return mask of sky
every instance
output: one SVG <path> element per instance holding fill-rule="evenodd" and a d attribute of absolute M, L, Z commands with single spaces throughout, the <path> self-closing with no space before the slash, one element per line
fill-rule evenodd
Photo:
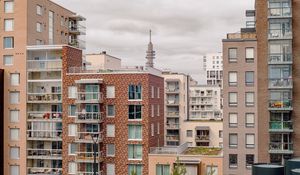
<path fill-rule="evenodd" d="M 190 75 L 201 83 L 204 74 L 202 68 L 202 55 L 222 51 L 222 39 L 226 37 L 226 33 L 231 33 L 238 32 L 240 28 L 245 26 L 245 10 L 250 9 L 254 9 L 254 0 L 52 0 L 55 2 L 87 18 L 86 24 L 87 30 L 86 40 L 87 42 L 87 48 L 86 53 L 98 53 L 105 51 L 109 54 L 122 59 L 122 65 L 127 65 L 131 66 L 140 65 L 144 65 L 146 61 L 145 57 L 149 38 L 149 30 L 152 29 L 152 41 L 156 52 L 155 67 L 184 73 Z"/>

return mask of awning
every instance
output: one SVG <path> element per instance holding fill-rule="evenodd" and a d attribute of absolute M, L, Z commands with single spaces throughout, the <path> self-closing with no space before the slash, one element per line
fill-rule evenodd
<path fill-rule="evenodd" d="M 210 127 L 208 126 L 196 126 L 196 130 L 210 130 Z"/>
<path fill-rule="evenodd" d="M 179 79 L 167 79 L 164 81 L 169 82 L 179 82 L 181 80 Z"/>
<path fill-rule="evenodd" d="M 185 164 L 200 164 L 201 161 L 199 160 L 180 160 L 179 159 L 180 163 Z"/>
<path fill-rule="evenodd" d="M 80 84 L 99 84 L 103 82 L 103 79 L 82 79 L 80 80 L 76 80 L 75 83 Z"/>

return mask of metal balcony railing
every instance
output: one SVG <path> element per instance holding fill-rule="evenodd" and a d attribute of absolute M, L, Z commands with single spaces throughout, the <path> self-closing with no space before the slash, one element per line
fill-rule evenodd
<path fill-rule="evenodd" d="M 76 152 L 76 158 L 75 158 L 77 162 L 91 162 L 91 164 L 94 160 L 94 152 Z M 102 156 L 101 152 L 96 152 L 96 161 L 99 162 L 101 161 L 101 154 Z"/>
<path fill-rule="evenodd" d="M 290 30 L 276 29 L 272 29 L 270 30 L 269 31 L 269 39 L 292 39 L 293 35 L 292 37 L 292 31 Z"/>
<path fill-rule="evenodd" d="M 76 142 L 85 143 L 94 143 L 94 141 L 101 142 L 102 140 L 102 134 L 99 132 L 77 132 L 77 137 L 76 135 L 75 140 Z M 98 139 L 97 141 L 97 136 L 94 135 L 98 135 Z"/>
<path fill-rule="evenodd" d="M 62 168 L 57 168 L 41 167 L 27 167 L 27 169 L 28 175 L 62 175 Z"/>
<path fill-rule="evenodd" d="M 167 99 L 166 101 L 167 105 L 179 105 L 179 99 L 177 98 L 175 99 Z"/>
<path fill-rule="evenodd" d="M 273 121 L 269 122 L 269 129 L 270 131 L 279 132 L 293 131 L 293 122 L 291 121 Z"/>
<path fill-rule="evenodd" d="M 76 121 L 74 122 L 82 123 L 80 122 L 86 123 L 93 122 L 97 122 L 97 123 L 101 122 L 103 118 L 102 117 L 101 112 L 76 112 Z"/>
<path fill-rule="evenodd" d="M 179 117 L 179 111 L 168 111 L 167 113 L 167 117 Z"/>
<path fill-rule="evenodd" d="M 27 156 L 28 158 L 45 159 L 62 159 L 62 149 L 27 149 Z"/>
<path fill-rule="evenodd" d="M 282 154 L 288 153 L 286 154 L 291 153 L 292 155 L 293 151 L 293 143 L 287 143 L 275 142 L 271 142 L 269 146 L 269 152 L 274 153 L 284 153 Z"/>
<path fill-rule="evenodd" d="M 169 141 L 179 141 L 179 135 L 166 135 L 166 140 Z"/>
<path fill-rule="evenodd" d="M 196 135 L 195 140 L 196 141 L 209 141 L 210 139 L 209 140 L 209 135 Z"/>
<path fill-rule="evenodd" d="M 170 124 L 166 124 L 167 129 L 179 129 L 179 123 L 168 123 Z"/>
<path fill-rule="evenodd" d="M 76 102 L 79 103 L 101 103 L 103 98 L 102 93 L 98 92 L 78 92 L 77 94 L 77 98 Z"/>
<path fill-rule="evenodd" d="M 50 102 L 53 103 L 57 102 L 61 102 L 62 98 L 60 97 L 62 97 L 61 93 L 28 93 L 28 97 L 27 99 L 29 103 L 46 103 Z"/>
<path fill-rule="evenodd" d="M 28 119 L 31 120 L 50 120 L 48 121 L 54 120 L 58 120 L 58 121 L 62 120 L 62 112 L 57 112 L 41 111 L 29 111 L 27 112 L 28 114 Z"/>
<path fill-rule="evenodd" d="M 38 71 L 45 70 L 49 71 L 54 70 L 58 70 L 62 69 L 62 60 L 27 60 L 27 65 L 28 71 Z"/>
<path fill-rule="evenodd" d="M 281 78 L 279 79 L 269 79 L 269 88 L 291 88 L 293 87 L 293 83 L 292 78 Z"/>
<path fill-rule="evenodd" d="M 292 17 L 292 9 L 289 7 L 278 7 L 276 8 L 269 8 L 269 18 L 283 18 Z"/>
<path fill-rule="evenodd" d="M 276 53 L 271 53 L 273 54 L 269 54 L 269 64 L 292 64 L 292 54 Z"/>
<path fill-rule="evenodd" d="M 57 140 L 57 139 L 61 140 L 62 138 L 62 130 L 27 130 L 27 135 L 28 139 L 41 140 Z"/>
<path fill-rule="evenodd" d="M 179 86 L 177 87 L 168 87 L 166 88 L 166 92 L 173 93 L 179 93 Z"/>

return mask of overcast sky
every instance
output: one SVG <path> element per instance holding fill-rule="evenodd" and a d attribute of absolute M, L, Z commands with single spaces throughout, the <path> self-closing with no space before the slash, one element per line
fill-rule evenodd
<path fill-rule="evenodd" d="M 86 38 L 87 44 L 87 53 L 98 53 L 105 50 L 109 54 L 123 59 L 123 65 L 144 65 L 146 61 L 145 54 L 149 40 L 149 29 L 152 29 L 153 33 L 152 39 L 157 55 L 155 62 L 155 66 L 159 68 L 165 68 L 189 74 L 199 80 L 201 72 L 201 55 L 212 52 L 217 52 L 221 51 L 222 42 L 220 41 L 227 35 L 225 33 L 238 32 L 240 27 L 245 26 L 245 9 L 254 9 L 254 0 L 52 0 L 88 18 L 86 22 L 87 32 Z"/>

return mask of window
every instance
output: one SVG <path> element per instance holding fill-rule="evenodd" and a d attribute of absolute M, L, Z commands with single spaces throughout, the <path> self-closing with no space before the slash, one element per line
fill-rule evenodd
<path fill-rule="evenodd" d="M 14 38 L 12 37 L 4 37 L 3 40 L 4 45 L 3 43 L 4 49 L 9 49 L 14 48 Z"/>
<path fill-rule="evenodd" d="M 11 86 L 18 86 L 20 83 L 20 74 L 18 73 L 12 73 L 10 74 Z"/>
<path fill-rule="evenodd" d="M 4 1 L 4 12 L 7 13 L 13 13 L 14 11 L 14 2 L 12 1 Z"/>
<path fill-rule="evenodd" d="M 160 88 L 158 86 L 157 91 L 157 98 L 160 98 Z"/>
<path fill-rule="evenodd" d="M 154 124 L 152 122 L 151 127 L 151 136 L 154 136 Z"/>
<path fill-rule="evenodd" d="M 37 22 L 36 25 L 36 31 L 38 32 L 42 32 L 42 23 Z"/>
<path fill-rule="evenodd" d="M 160 123 L 158 121 L 157 126 L 157 134 L 160 134 Z"/>
<path fill-rule="evenodd" d="M 237 154 L 229 154 L 229 168 L 237 168 L 238 166 L 238 161 Z"/>
<path fill-rule="evenodd" d="M 236 134 L 229 134 L 229 147 L 232 148 L 237 148 L 238 144 L 238 135 Z"/>
<path fill-rule="evenodd" d="M 107 175 L 115 175 L 115 164 L 112 164 L 108 163 L 107 166 Z"/>
<path fill-rule="evenodd" d="M 128 175 L 132 175 L 132 173 L 135 173 L 137 175 L 142 175 L 142 165 L 138 164 L 129 164 L 128 167 Z"/>
<path fill-rule="evenodd" d="M 128 125 L 128 139 L 131 140 L 141 140 L 142 138 L 142 126 L 140 125 Z"/>
<path fill-rule="evenodd" d="M 15 159 L 13 160 L 19 159 L 20 155 L 20 148 L 18 147 L 10 147 L 10 159 Z"/>
<path fill-rule="evenodd" d="M 13 65 L 13 56 L 11 55 L 4 55 L 3 58 L 3 63 L 5 66 L 9 66 Z"/>
<path fill-rule="evenodd" d="M 11 128 L 10 131 L 10 140 L 13 141 L 18 141 L 19 139 L 19 129 L 17 128 Z"/>
<path fill-rule="evenodd" d="M 223 130 L 219 130 L 219 138 L 223 138 Z"/>
<path fill-rule="evenodd" d="M 157 105 L 157 116 L 160 116 L 160 105 Z"/>
<path fill-rule="evenodd" d="M 231 127 L 237 127 L 238 125 L 238 114 L 236 113 L 229 113 L 229 127 L 233 128 Z"/>
<path fill-rule="evenodd" d="M 44 44 L 43 40 L 37 39 L 36 40 L 36 45 L 43 45 Z"/>
<path fill-rule="evenodd" d="M 229 95 L 229 105 L 230 107 L 234 107 L 238 105 L 237 102 L 237 93 L 235 92 L 230 92 Z"/>
<path fill-rule="evenodd" d="M 69 162 L 68 166 L 69 164 L 68 169 L 68 174 L 76 174 L 77 170 L 77 164 L 74 162 Z"/>
<path fill-rule="evenodd" d="M 128 159 L 140 159 L 138 160 L 142 159 L 142 145 L 136 144 L 129 144 L 128 147 Z"/>
<path fill-rule="evenodd" d="M 252 154 L 246 154 L 246 168 L 251 169 L 253 164 L 254 164 L 254 155 Z"/>
<path fill-rule="evenodd" d="M 113 144 L 107 144 L 107 156 L 112 157 L 116 156 L 115 155 L 115 145 Z"/>
<path fill-rule="evenodd" d="M 115 106 L 113 105 L 107 105 L 107 117 L 114 117 L 115 115 Z"/>
<path fill-rule="evenodd" d="M 48 43 L 49 45 L 54 44 L 54 12 L 50 11 L 49 10 L 48 19 L 48 34 L 49 32 L 48 37 L 49 37 L 48 39 Z"/>
<path fill-rule="evenodd" d="M 237 86 L 237 72 L 229 72 L 228 76 L 229 75 L 228 81 L 229 79 L 229 86 Z"/>
<path fill-rule="evenodd" d="M 115 98 L 115 86 L 107 86 L 107 95 L 106 93 L 107 97 L 108 98 Z"/>
<path fill-rule="evenodd" d="M 20 94 L 19 92 L 10 92 L 10 103 L 13 104 L 19 104 L 20 100 L 20 96 L 19 98 Z"/>
<path fill-rule="evenodd" d="M 166 165 L 158 164 L 156 166 L 156 175 L 170 175 L 170 165 Z"/>
<path fill-rule="evenodd" d="M 19 121 L 19 110 L 10 110 L 10 122 L 13 123 L 18 123 Z"/>
<path fill-rule="evenodd" d="M 129 101 L 130 100 L 138 100 L 142 99 L 142 86 L 140 85 L 129 85 L 128 92 Z"/>
<path fill-rule="evenodd" d="M 5 19 L 4 22 L 4 31 L 13 31 L 14 29 L 14 20 L 12 19 Z"/>
<path fill-rule="evenodd" d="M 207 165 L 206 168 L 206 174 L 209 175 L 218 175 L 218 167 L 216 166 Z"/>
<path fill-rule="evenodd" d="M 72 117 L 76 116 L 76 105 L 69 105 L 69 110 L 68 115 L 70 116 L 74 116 Z"/>
<path fill-rule="evenodd" d="M 155 114 L 154 109 L 154 105 L 152 103 L 151 108 L 151 117 L 154 117 L 154 112 Z"/>
<path fill-rule="evenodd" d="M 154 86 L 151 86 L 151 98 L 154 98 L 155 95 L 153 94 L 155 94 L 155 90 Z"/>
<path fill-rule="evenodd" d="M 246 114 L 245 118 L 246 117 L 245 121 L 246 123 L 246 127 L 254 127 L 254 119 L 255 121 L 254 117 L 254 113 L 246 113 Z"/>
<path fill-rule="evenodd" d="M 142 106 L 140 105 L 129 105 L 129 110 L 128 115 L 129 113 L 129 119 L 132 120 L 138 119 L 138 120 L 142 119 L 141 111 L 142 109 L 141 110 Z"/>
<path fill-rule="evenodd" d="M 107 137 L 115 137 L 115 125 L 113 124 L 107 124 Z"/>
<path fill-rule="evenodd" d="M 253 134 L 246 134 L 246 148 L 254 148 L 255 146 L 255 135 Z"/>
<path fill-rule="evenodd" d="M 246 92 L 246 96 L 245 94 L 246 99 L 245 102 L 247 107 L 252 106 L 254 106 L 254 93 L 252 92 Z"/>
<path fill-rule="evenodd" d="M 245 52 L 246 50 L 246 62 L 254 62 L 254 48 L 246 48 Z"/>
<path fill-rule="evenodd" d="M 186 136 L 189 137 L 193 137 L 193 130 L 187 130 L 186 132 Z"/>
<path fill-rule="evenodd" d="M 73 99 L 77 98 L 76 93 L 77 95 L 77 87 L 75 86 L 69 86 L 68 89 L 68 97 Z"/>
<path fill-rule="evenodd" d="M 253 86 L 254 84 L 254 72 L 252 71 L 249 71 L 245 72 L 245 82 L 246 86 Z"/>
<path fill-rule="evenodd" d="M 43 9 L 42 11 L 42 6 L 38 5 L 36 7 L 36 14 L 38 15 L 42 15 Z"/>
<path fill-rule="evenodd" d="M 20 173 L 20 169 L 19 165 L 10 165 L 10 175 L 19 175 Z"/>
<path fill-rule="evenodd" d="M 77 125 L 75 124 L 69 124 L 68 127 L 68 136 L 76 136 L 77 132 Z"/>
<path fill-rule="evenodd" d="M 229 62 L 237 62 L 237 48 L 229 48 Z"/>
<path fill-rule="evenodd" d="M 71 155 L 75 155 L 77 150 L 77 145 L 73 143 L 70 143 L 69 145 L 68 154 Z"/>

